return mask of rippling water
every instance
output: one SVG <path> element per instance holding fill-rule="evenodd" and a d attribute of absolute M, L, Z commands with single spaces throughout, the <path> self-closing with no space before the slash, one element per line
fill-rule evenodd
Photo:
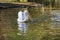
<path fill-rule="evenodd" d="M 53 28 L 60 28 L 60 10 L 53 10 L 53 12 L 52 23 L 51 23 L 53 26 Z"/>
<path fill-rule="evenodd" d="M 40 10 L 37 11 L 39 12 L 35 11 L 35 8 L 33 11 L 31 7 L 30 12 L 30 13 L 32 16 L 31 22 L 30 20 L 27 24 L 28 26 L 28 33 L 26 37 L 22 36 L 24 35 L 20 36 L 17 36 L 16 33 L 18 32 L 17 27 L 18 27 L 17 24 L 17 19 L 16 21 L 17 17 L 17 14 L 20 9 L 19 8 L 16 8 L 12 9 L 6 9 L 0 10 L 0 38 L 1 40 L 5 39 L 3 40 L 18 40 L 16 39 L 21 40 L 43 40 L 51 39 L 52 40 L 52 37 L 49 35 L 53 35 L 49 33 L 55 33 L 55 30 L 52 30 L 50 29 L 52 25 L 52 28 L 57 28 L 58 27 L 59 29 L 60 25 L 60 22 L 57 22 L 51 21 L 50 17 L 51 19 L 51 15 L 47 14 L 42 14 Z M 48 11 L 48 13 L 49 13 L 49 12 Z M 2 39 L 2 38 L 3 38 L 4 39 Z M 45 38 L 46 39 L 44 39 L 44 38 Z"/>

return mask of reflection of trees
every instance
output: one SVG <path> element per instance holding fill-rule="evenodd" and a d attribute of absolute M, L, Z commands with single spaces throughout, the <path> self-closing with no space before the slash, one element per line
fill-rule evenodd
<path fill-rule="evenodd" d="M 50 5 L 54 5 L 55 4 L 55 0 L 36 0 L 37 3 L 40 3 L 46 5 L 44 6 Z"/>
<path fill-rule="evenodd" d="M 44 6 L 50 5 L 54 6 L 60 4 L 59 0 L 27 0 L 30 2 L 34 2 L 42 4 L 46 5 Z"/>
<path fill-rule="evenodd" d="M 4 35 L 1 34 L 3 34 L 0 26 L 0 40 L 5 40 Z"/>
<path fill-rule="evenodd" d="M 16 0 L 19 2 L 20 2 L 20 0 Z"/>
<path fill-rule="evenodd" d="M 0 28 L 0 40 L 5 40 L 4 35 L 3 37 L 2 32 Z"/>

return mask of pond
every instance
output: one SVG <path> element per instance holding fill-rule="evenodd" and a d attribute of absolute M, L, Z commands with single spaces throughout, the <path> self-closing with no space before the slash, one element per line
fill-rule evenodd
<path fill-rule="evenodd" d="M 53 36 L 51 37 L 52 34 L 50 36 L 50 32 L 51 33 L 55 33 L 55 30 L 51 30 L 50 28 L 51 24 L 50 25 L 51 20 L 50 22 L 51 18 L 50 20 L 51 16 L 50 14 L 43 14 L 45 13 L 41 14 L 43 13 L 39 10 L 37 11 L 36 9 L 32 9 L 31 7 L 30 12 L 30 13 L 32 16 L 32 22 L 29 21 L 27 24 L 28 26 L 28 32 L 26 36 L 23 35 L 19 36 L 17 34 L 18 30 L 17 27 L 18 29 L 17 22 L 17 14 L 20 9 L 18 8 L 15 8 L 11 9 L 6 9 L 0 10 L 0 39 L 3 40 L 53 40 Z M 59 38 L 59 40 L 60 40 L 60 39 Z"/>

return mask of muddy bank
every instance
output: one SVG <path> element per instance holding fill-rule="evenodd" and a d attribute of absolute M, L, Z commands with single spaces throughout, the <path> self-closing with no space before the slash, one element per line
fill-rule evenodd
<path fill-rule="evenodd" d="M 21 8 L 29 6 L 27 5 L 22 4 L 18 4 L 6 3 L 0 3 L 0 9 L 4 9 L 11 8 Z"/>

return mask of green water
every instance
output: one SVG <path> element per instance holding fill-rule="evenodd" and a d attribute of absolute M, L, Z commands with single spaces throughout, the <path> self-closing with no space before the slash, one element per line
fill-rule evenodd
<path fill-rule="evenodd" d="M 19 27 L 17 26 L 17 14 L 19 10 L 19 8 L 16 8 L 16 9 L 5 9 L 0 11 L 0 35 L 1 35 L 1 37 L 0 38 L 1 40 L 60 40 L 60 38 L 55 38 L 55 37 L 58 37 L 56 35 L 51 35 L 55 33 L 55 30 L 52 30 L 50 28 L 51 27 L 51 24 L 50 23 L 52 22 L 50 21 L 51 15 L 50 14 L 42 14 L 42 12 L 39 11 L 35 11 L 35 9 L 32 9 L 32 8 L 30 9 L 30 13 L 32 17 L 32 21 L 31 22 L 30 21 L 27 24 L 28 25 L 28 32 L 26 36 L 23 35 L 19 36 L 17 35 L 18 29 L 17 28 Z M 1 38 L 1 37 L 3 37 Z M 60 37 L 60 36 L 59 36 Z M 3 39 L 2 39 L 3 38 Z"/>

